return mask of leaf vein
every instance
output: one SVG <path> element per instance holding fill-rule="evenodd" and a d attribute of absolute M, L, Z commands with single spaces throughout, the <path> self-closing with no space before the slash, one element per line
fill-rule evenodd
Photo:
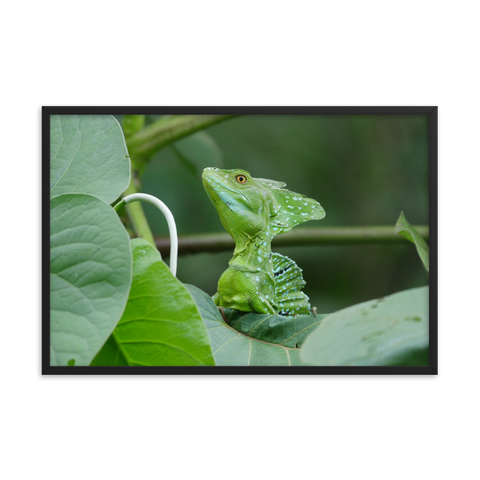
<path fill-rule="evenodd" d="M 236 333 L 238 334 L 232 337 L 219 348 L 214 352 L 213 351 L 213 355 L 217 354 L 219 351 L 223 349 L 226 345 L 239 336 L 240 336 L 240 333 Z"/>
<path fill-rule="evenodd" d="M 79 129 L 81 138 L 77 150 L 74 155 L 70 160 L 69 164 L 68 165 L 60 177 L 55 184 L 50 190 L 51 193 L 69 169 L 72 163 L 79 151 L 82 144 L 83 138 L 83 132 L 80 130 Z"/>

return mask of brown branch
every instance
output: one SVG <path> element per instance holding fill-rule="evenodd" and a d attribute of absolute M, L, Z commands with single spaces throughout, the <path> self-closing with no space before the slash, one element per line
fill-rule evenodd
<path fill-rule="evenodd" d="M 329 245 L 358 244 L 379 242 L 384 243 L 400 243 L 405 242 L 404 238 L 395 232 L 395 226 L 369 226 L 365 227 L 331 227 L 311 229 L 299 228 L 274 238 L 272 242 L 272 246 Z M 179 254 L 210 252 L 231 251 L 235 248 L 233 240 L 227 233 L 213 233 L 211 234 L 200 234 L 179 236 Z M 155 237 L 155 244 L 162 254 L 169 255 L 170 243 L 168 237 Z M 416 226 L 417 231 L 428 241 L 429 231 L 427 226 Z"/>

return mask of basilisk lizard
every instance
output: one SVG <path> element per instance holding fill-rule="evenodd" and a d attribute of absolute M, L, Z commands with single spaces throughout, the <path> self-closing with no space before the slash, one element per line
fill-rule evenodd
<path fill-rule="evenodd" d="M 266 179 L 254 178 L 245 170 L 224 170 L 212 167 L 204 169 L 202 177 L 205 189 L 217 211 L 224 227 L 234 240 L 236 247 L 228 268 L 222 275 L 218 283 L 218 292 L 212 297 L 218 307 L 226 307 L 246 312 L 254 312 L 289 316 L 310 314 L 311 308 L 307 297 L 301 290 L 305 284 L 300 269 L 293 260 L 279 254 L 271 252 L 271 241 L 274 236 L 288 231 L 296 225 L 311 220 L 323 219 L 326 213 L 318 202 L 305 196 L 285 189 L 286 183 Z"/>

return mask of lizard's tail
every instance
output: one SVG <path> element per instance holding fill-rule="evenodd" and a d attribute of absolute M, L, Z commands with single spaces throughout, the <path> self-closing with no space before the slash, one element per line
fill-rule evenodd
<path fill-rule="evenodd" d="M 272 257 L 274 273 L 275 287 L 275 292 L 279 309 L 279 314 L 287 316 L 300 315 L 309 315 L 311 312 L 311 307 L 308 301 L 309 297 L 304 294 L 301 290 L 307 283 L 303 280 L 302 271 L 293 260 L 277 253 L 273 253 Z"/>

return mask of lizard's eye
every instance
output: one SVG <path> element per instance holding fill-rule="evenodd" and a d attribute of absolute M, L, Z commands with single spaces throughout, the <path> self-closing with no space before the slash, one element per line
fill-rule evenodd
<path fill-rule="evenodd" d="M 237 182 L 242 184 L 246 183 L 247 179 L 246 176 L 239 174 L 241 175 L 237 175 L 235 178 Z"/>

